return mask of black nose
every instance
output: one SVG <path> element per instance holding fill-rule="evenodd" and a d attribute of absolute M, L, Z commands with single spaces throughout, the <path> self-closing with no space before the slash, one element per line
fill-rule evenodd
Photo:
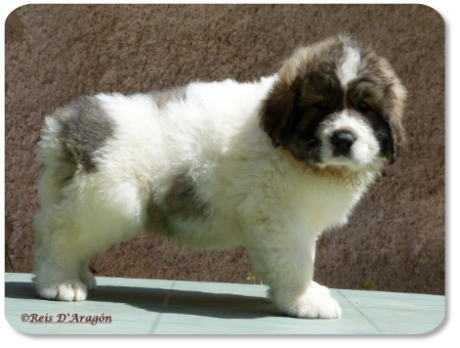
<path fill-rule="evenodd" d="M 341 155 L 345 155 L 345 156 L 349 154 L 351 146 L 352 146 L 355 140 L 355 136 L 350 132 L 346 131 L 342 131 L 338 130 L 339 131 L 334 132 L 331 139 L 331 142 L 334 147 L 334 151 L 335 150 Z"/>

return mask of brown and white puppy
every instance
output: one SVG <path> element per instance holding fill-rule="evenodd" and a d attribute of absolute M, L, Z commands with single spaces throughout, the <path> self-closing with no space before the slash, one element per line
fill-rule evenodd
<path fill-rule="evenodd" d="M 404 147 L 405 137 L 401 121 L 406 94 L 404 87 L 387 61 L 347 37 L 339 36 L 296 50 L 276 74 L 248 84 L 231 80 L 209 83 L 193 83 L 173 90 L 124 96 L 119 94 L 82 97 L 47 117 L 36 150 L 41 166 L 39 186 L 42 210 L 36 214 L 35 281 L 38 293 L 44 298 L 68 301 L 82 301 L 97 284 L 87 269 L 90 256 L 104 251 L 112 244 L 142 232 L 154 233 L 186 246 L 200 249 L 231 248 L 242 245 L 248 249 L 256 272 L 270 288 L 269 294 L 275 306 L 283 313 L 304 318 L 337 318 L 341 316 L 340 306 L 331 296 L 329 290 L 312 280 L 316 241 L 321 232 L 345 224 L 352 209 L 387 161 L 392 163 Z"/>

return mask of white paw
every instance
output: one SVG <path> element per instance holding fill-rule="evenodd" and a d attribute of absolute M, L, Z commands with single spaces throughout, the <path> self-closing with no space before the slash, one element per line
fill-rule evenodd
<path fill-rule="evenodd" d="M 59 285 L 58 290 L 58 294 L 55 300 L 66 301 L 84 301 L 87 297 L 87 288 L 84 284 L 79 281 L 73 282 L 67 282 Z"/>
<path fill-rule="evenodd" d="M 86 285 L 79 281 L 69 281 L 58 284 L 41 286 L 37 288 L 39 294 L 42 298 L 61 301 L 68 301 L 66 302 L 75 301 L 84 301 L 87 297 L 87 289 Z"/>
<path fill-rule="evenodd" d="M 332 297 L 322 294 L 319 296 L 307 296 L 303 297 L 297 301 L 294 307 L 293 315 L 302 318 L 336 319 L 341 318 L 341 310 L 340 306 L 336 300 Z"/>
<path fill-rule="evenodd" d="M 329 289 L 314 282 L 312 282 L 305 293 L 300 297 L 292 301 L 281 301 L 284 303 L 278 303 L 278 307 L 289 315 L 294 317 L 316 319 L 336 319 L 341 318 L 341 308 L 337 301 L 331 297 Z"/>
<path fill-rule="evenodd" d="M 87 271 L 82 275 L 80 275 L 80 280 L 86 285 L 88 292 L 97 288 L 97 284 L 96 280 L 94 276 L 91 272 Z"/>

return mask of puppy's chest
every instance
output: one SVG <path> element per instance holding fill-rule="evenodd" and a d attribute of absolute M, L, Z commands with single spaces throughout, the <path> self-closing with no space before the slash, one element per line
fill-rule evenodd
<path fill-rule="evenodd" d="M 365 185 L 339 185 L 326 181 L 308 186 L 302 193 L 300 208 L 304 215 L 304 219 L 309 229 L 319 232 L 331 228 L 340 226 L 346 223 L 353 207 L 356 205 L 365 189 Z"/>

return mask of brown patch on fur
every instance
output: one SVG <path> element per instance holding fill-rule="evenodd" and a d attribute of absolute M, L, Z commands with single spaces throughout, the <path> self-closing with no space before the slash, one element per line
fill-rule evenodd
<path fill-rule="evenodd" d="M 92 173 L 98 170 L 97 153 L 114 134 L 116 125 L 112 119 L 108 116 L 95 98 L 91 97 L 81 97 L 74 100 L 66 106 L 58 109 L 50 116 L 59 126 L 55 135 L 53 127 L 44 127 L 41 132 L 36 144 L 36 152 L 39 158 L 40 170 L 40 177 L 47 170 L 51 170 L 53 179 L 55 183 L 58 187 L 63 187 L 72 179 L 76 172 L 80 169 L 87 173 Z M 50 142 L 57 142 L 56 146 L 50 146 Z M 55 159 L 50 160 L 50 156 Z"/>
<path fill-rule="evenodd" d="M 406 149 L 406 138 L 404 129 L 402 124 L 402 120 L 404 109 L 407 93 L 405 88 L 403 87 L 398 78 L 394 78 L 392 89 L 394 96 L 394 103 L 393 108 L 389 117 L 389 121 L 391 132 L 392 148 L 388 149 L 387 157 L 390 162 L 390 164 L 394 162 L 397 157 Z"/>
<path fill-rule="evenodd" d="M 210 210 L 209 204 L 203 201 L 197 196 L 196 189 L 196 185 L 191 178 L 184 174 L 176 176 L 169 190 L 162 199 L 158 200 L 152 195 L 147 205 L 147 217 L 146 230 L 170 236 L 174 236 L 174 228 L 171 223 L 176 220 L 184 221 L 188 219 L 205 219 Z"/>
<path fill-rule="evenodd" d="M 296 107 L 310 107 L 330 96 L 337 96 L 335 92 L 340 85 L 339 81 L 334 77 L 336 65 L 342 46 L 350 39 L 344 38 L 331 38 L 321 43 L 307 47 L 298 48 L 289 59 L 285 61 L 278 74 L 278 80 L 274 85 L 263 103 L 260 113 L 260 125 L 269 135 L 275 146 L 283 144 L 290 134 L 291 127 L 295 122 L 296 114 L 302 113 Z"/>
<path fill-rule="evenodd" d="M 186 87 L 179 87 L 174 89 L 159 91 L 152 91 L 152 95 L 156 103 L 158 108 L 162 108 L 167 105 L 170 101 L 175 100 L 185 100 L 186 98 Z"/>
<path fill-rule="evenodd" d="M 360 71 L 360 78 L 351 83 L 347 100 L 355 109 L 362 100 L 370 106 L 370 110 L 364 115 L 369 119 L 374 130 L 382 146 L 383 155 L 389 160 L 391 165 L 406 147 L 406 139 L 402 121 L 404 106 L 407 92 L 396 75 L 389 63 L 383 58 L 377 57 L 374 52 L 368 49 L 363 52 L 363 58 L 369 63 L 365 65 L 364 71 Z"/>
<path fill-rule="evenodd" d="M 80 165 L 88 173 L 95 172 L 97 168 L 94 153 L 104 145 L 107 140 L 113 136 L 115 127 L 114 123 L 106 114 L 95 98 L 89 97 L 80 97 L 69 104 L 66 108 L 57 110 L 53 116 L 61 125 L 60 133 L 58 138 L 62 146 L 62 160 L 67 161 L 75 166 Z"/>
<path fill-rule="evenodd" d="M 261 114 L 261 124 L 263 128 L 268 134 L 275 146 L 278 146 L 287 138 L 288 132 L 293 120 L 293 114 L 299 88 L 302 81 L 299 77 L 296 81 L 289 82 L 282 79 L 274 86 L 269 96 L 263 104 Z"/>

